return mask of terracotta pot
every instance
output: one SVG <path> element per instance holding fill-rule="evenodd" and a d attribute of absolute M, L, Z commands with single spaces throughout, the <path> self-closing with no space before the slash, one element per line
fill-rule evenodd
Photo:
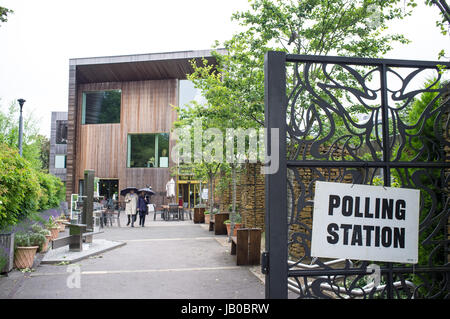
<path fill-rule="evenodd" d="M 210 222 L 210 214 L 205 214 L 204 216 L 205 224 L 209 224 Z"/>
<path fill-rule="evenodd" d="M 32 268 L 34 262 L 34 258 L 37 250 L 40 246 L 32 246 L 30 247 L 17 247 L 15 254 L 14 260 L 14 264 L 16 268 L 22 269 L 27 268 Z"/>
<path fill-rule="evenodd" d="M 232 236 L 236 237 L 237 235 L 237 230 L 241 227 L 241 223 L 235 223 L 234 230 L 233 229 L 233 234 Z M 231 229 L 231 223 L 227 223 L 226 225 L 227 229 L 227 235 L 229 236 Z"/>
<path fill-rule="evenodd" d="M 52 236 L 50 235 L 45 235 L 46 239 L 45 243 L 43 245 L 41 250 L 39 251 L 43 252 L 47 252 L 48 250 L 48 245 L 50 241 L 52 238 Z"/>
<path fill-rule="evenodd" d="M 59 233 L 59 228 L 57 227 L 53 228 L 50 228 L 52 238 L 51 239 L 53 240 L 57 238 Z"/>

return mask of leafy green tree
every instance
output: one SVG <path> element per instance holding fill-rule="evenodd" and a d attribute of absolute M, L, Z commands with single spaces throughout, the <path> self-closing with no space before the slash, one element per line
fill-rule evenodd
<path fill-rule="evenodd" d="M 14 13 L 14 11 L 10 9 L 3 7 L 0 6 L 0 22 L 4 23 L 7 22 L 8 15 Z"/>
<path fill-rule="evenodd" d="M 42 136 L 39 134 L 38 123 L 31 114 L 24 116 L 23 145 L 23 155 L 31 164 L 34 169 L 38 169 L 45 168 L 42 159 L 49 155 L 43 154 L 46 150 L 41 143 L 45 143 Z M 0 108 L 0 142 L 6 144 L 13 149 L 17 147 L 19 132 L 18 125 L 19 127 L 19 108 L 15 102 L 10 104 L 10 105 L 6 112 L 2 112 Z M 47 170 L 48 166 L 46 166 Z"/>
<path fill-rule="evenodd" d="M 402 35 L 382 33 L 388 21 L 400 19 L 410 14 L 399 0 L 378 1 L 372 0 L 348 0 L 328 1 L 322 0 L 286 1 L 252 0 L 250 4 L 251 10 L 235 13 L 232 18 L 240 23 L 246 29 L 222 44 L 228 54 L 214 54 L 219 65 L 215 67 L 207 64 L 205 60 L 201 63 L 193 62 L 194 72 L 187 77 L 201 90 L 207 101 L 205 105 L 194 105 L 181 111 L 179 126 L 191 122 L 196 118 L 208 119 L 206 127 L 216 127 L 224 131 L 228 128 L 259 128 L 264 126 L 264 54 L 270 50 L 279 50 L 294 54 L 339 55 L 367 57 L 380 57 L 392 48 L 391 44 L 395 42 L 408 43 Z M 354 79 L 341 69 L 336 68 L 336 76 L 346 84 L 355 85 Z M 326 80 L 319 68 L 312 70 L 310 78 Z M 302 122 L 307 103 L 300 103 L 301 113 L 297 116 Z M 292 71 L 288 76 L 288 84 L 291 88 L 296 84 Z M 235 163 L 231 163 L 232 172 L 236 168 Z"/>
<path fill-rule="evenodd" d="M 20 220 L 39 209 L 39 199 L 42 194 L 38 178 L 38 174 L 31 166 L 27 160 L 19 155 L 17 150 L 11 148 L 4 143 L 0 143 L 0 230 L 10 225 L 14 225 Z"/>

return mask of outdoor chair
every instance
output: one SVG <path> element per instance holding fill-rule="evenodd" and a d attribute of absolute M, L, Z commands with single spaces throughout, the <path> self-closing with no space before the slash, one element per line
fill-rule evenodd
<path fill-rule="evenodd" d="M 120 228 L 120 210 L 111 209 L 107 209 L 105 212 L 105 226 L 108 226 L 108 221 L 111 227 L 113 226 L 114 219 L 115 220 L 117 221 L 117 224 Z"/>
<path fill-rule="evenodd" d="M 107 217 L 110 222 L 110 225 L 113 226 L 114 219 L 117 223 L 117 227 L 121 227 L 120 222 L 120 213 L 125 210 L 125 206 L 124 202 L 117 202 L 115 205 L 114 209 L 113 209 L 110 211 L 108 211 Z"/>
<path fill-rule="evenodd" d="M 180 219 L 180 215 L 179 208 L 178 204 L 169 204 L 168 219 L 169 221 L 171 215 L 173 219 L 176 215 L 178 220 Z"/>
<path fill-rule="evenodd" d="M 192 213 L 190 208 L 188 208 L 188 204 L 186 201 L 183 205 L 183 209 L 182 214 L 183 214 L 183 218 L 184 220 L 184 215 L 187 214 L 189 215 L 190 220 L 192 220 Z"/>
<path fill-rule="evenodd" d="M 156 220 L 156 215 L 159 214 L 160 214 L 161 218 L 161 219 L 165 219 L 164 216 L 164 209 L 163 211 L 162 207 L 158 207 L 158 209 L 155 209 L 154 214 L 154 220 Z"/>

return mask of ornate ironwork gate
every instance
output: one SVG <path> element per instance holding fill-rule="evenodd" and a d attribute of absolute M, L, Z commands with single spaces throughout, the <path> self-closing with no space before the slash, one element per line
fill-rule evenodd
<path fill-rule="evenodd" d="M 291 55 L 280 52 L 268 52 L 265 61 L 265 106 L 267 141 L 266 147 L 273 157 L 269 164 L 276 167 L 275 152 L 279 152 L 279 166 L 275 173 L 266 175 L 266 251 L 263 255 L 262 271 L 266 274 L 266 298 L 448 298 L 450 283 L 448 227 L 449 223 L 450 137 L 449 126 L 450 116 L 449 85 L 443 85 L 442 70 L 450 68 L 450 63 L 415 61 Z M 421 196 L 419 235 L 419 260 L 418 264 L 376 263 L 381 275 L 381 282 L 377 285 L 369 278 L 375 268 L 367 267 L 375 262 L 343 259 L 335 260 L 311 257 L 310 250 L 313 200 L 315 181 L 327 181 L 420 189 Z M 279 134 L 279 140 L 272 140 L 273 134 Z"/>

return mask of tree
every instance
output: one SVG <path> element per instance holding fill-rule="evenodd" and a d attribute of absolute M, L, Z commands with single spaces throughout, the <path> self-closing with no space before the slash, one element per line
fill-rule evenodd
<path fill-rule="evenodd" d="M 41 135 L 39 135 L 38 122 L 31 114 L 24 116 L 23 145 L 23 157 L 30 162 L 33 169 L 45 169 L 42 159 L 44 159 L 49 156 L 42 152 L 46 152 L 46 151 L 42 144 L 44 142 Z M 0 143 L 4 143 L 10 147 L 15 148 L 17 147 L 19 132 L 18 127 L 19 109 L 15 101 L 11 104 L 5 113 L 0 110 Z M 47 170 L 48 166 L 46 166 Z"/>
<path fill-rule="evenodd" d="M 441 20 L 436 21 L 436 25 L 440 30 L 441 34 L 446 35 L 448 34 L 448 29 L 450 26 L 450 8 L 448 4 L 447 4 L 445 0 L 426 0 L 425 3 L 430 6 L 435 5 L 440 9 L 441 19 Z M 446 53 L 444 48 L 439 53 L 438 59 L 439 57 L 439 59 L 445 56 Z M 447 26 L 447 29 L 444 27 Z"/>
<path fill-rule="evenodd" d="M 234 14 L 232 18 L 247 28 L 222 44 L 228 52 L 224 55 L 213 53 L 219 64 L 215 68 L 204 61 L 200 64 L 193 62 L 194 72 L 187 77 L 201 90 L 208 103 L 203 106 L 196 106 L 181 113 L 180 118 L 184 121 L 191 122 L 197 117 L 208 118 L 207 127 L 217 127 L 224 131 L 228 128 L 259 128 L 264 126 L 264 54 L 270 50 L 280 50 L 288 53 L 301 54 L 330 55 L 328 54 L 365 57 L 380 57 L 392 48 L 391 44 L 395 41 L 403 43 L 409 42 L 400 34 L 382 34 L 388 21 L 403 18 L 411 13 L 401 6 L 402 2 L 398 0 L 380 1 L 345 0 L 329 1 L 324 0 L 284 1 L 254 0 L 250 2 L 251 10 Z M 355 85 L 353 78 L 337 67 L 335 71 L 337 77 L 348 85 Z M 310 77 L 328 81 L 317 67 L 311 71 Z M 299 121 L 304 121 L 307 103 L 300 103 Z M 295 79 L 292 72 L 287 74 L 289 87 L 295 86 Z M 231 165 L 235 185 L 235 161 Z M 352 112 L 361 111 L 356 106 Z M 323 95 L 324 100 L 330 98 Z"/>
<path fill-rule="evenodd" d="M 41 168 L 44 172 L 48 173 L 49 171 L 49 167 L 50 147 L 50 140 L 45 136 L 40 134 L 36 136 L 36 142 L 40 150 L 39 155 L 40 162 L 42 163 Z"/>
<path fill-rule="evenodd" d="M 7 22 L 8 14 L 10 14 L 14 13 L 14 11 L 7 8 L 3 7 L 0 6 L 0 22 L 4 22 L 3 23 Z"/>

